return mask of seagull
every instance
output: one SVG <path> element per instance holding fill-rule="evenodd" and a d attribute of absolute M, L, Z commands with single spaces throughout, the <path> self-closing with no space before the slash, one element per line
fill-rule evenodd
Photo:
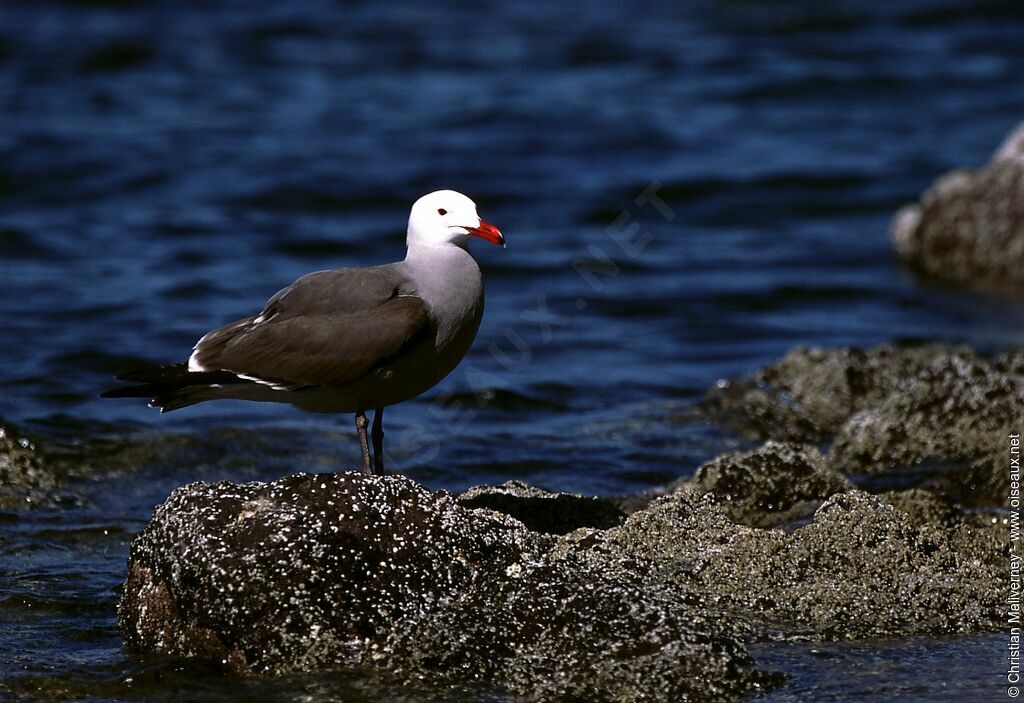
<path fill-rule="evenodd" d="M 187 362 L 155 366 L 125 373 L 116 378 L 139 384 L 108 390 L 102 397 L 148 397 L 150 406 L 167 412 L 210 400 L 233 399 L 287 403 L 304 411 L 320 413 L 354 413 L 364 473 L 383 472 L 383 408 L 414 398 L 433 387 L 455 368 L 471 346 L 481 322 L 484 304 L 483 276 L 468 248 L 471 236 L 505 248 L 501 230 L 479 218 L 474 201 L 453 190 L 439 190 L 421 197 L 412 207 L 407 230 L 407 257 L 402 261 L 373 267 L 324 270 L 306 274 L 271 297 L 261 312 L 209 332 L 197 342 Z M 374 409 L 372 459 L 368 442 L 366 411 Z"/>

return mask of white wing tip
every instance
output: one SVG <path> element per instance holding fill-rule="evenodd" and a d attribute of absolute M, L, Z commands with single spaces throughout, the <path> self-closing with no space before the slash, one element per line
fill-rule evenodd
<path fill-rule="evenodd" d="M 240 378 L 254 382 L 260 385 L 266 386 L 276 391 L 287 391 L 291 389 L 289 385 L 270 381 L 254 376 L 241 373 L 235 373 Z"/>
<path fill-rule="evenodd" d="M 188 372 L 204 372 L 208 370 L 198 361 L 197 355 L 198 351 L 193 351 L 192 355 L 189 357 L 188 364 Z"/>

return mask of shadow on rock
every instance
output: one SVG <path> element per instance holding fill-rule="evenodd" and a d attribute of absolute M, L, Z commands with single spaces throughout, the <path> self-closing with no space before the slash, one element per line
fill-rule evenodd
<path fill-rule="evenodd" d="M 610 501 L 573 494 L 552 492 L 528 485 L 520 481 L 510 481 L 500 486 L 478 486 L 470 489 L 458 496 L 458 503 L 469 508 L 487 508 L 516 518 L 531 530 L 542 533 L 562 535 L 583 527 L 606 529 L 620 524 L 626 517 L 625 513 Z"/>

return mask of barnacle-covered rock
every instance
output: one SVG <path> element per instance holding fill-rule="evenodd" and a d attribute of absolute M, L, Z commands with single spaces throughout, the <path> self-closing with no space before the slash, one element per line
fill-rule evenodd
<path fill-rule="evenodd" d="M 714 419 L 752 437 L 815 443 L 829 439 L 858 411 L 876 405 L 902 386 L 908 378 L 951 353 L 973 354 L 968 348 L 934 344 L 909 349 L 886 344 L 867 351 L 850 348 L 797 347 L 778 360 L 744 378 L 719 380 L 708 392 L 703 404 L 704 410 Z"/>
<path fill-rule="evenodd" d="M 118 622 L 130 645 L 217 660 L 237 671 L 277 674 L 342 666 L 376 666 L 412 680 L 484 683 L 537 700 L 724 700 L 747 694 L 777 679 L 756 671 L 748 653 L 725 619 L 709 615 L 681 593 L 647 587 L 639 573 L 630 569 L 593 570 L 579 556 L 552 557 L 555 537 L 529 530 L 519 521 L 488 508 L 476 510 L 461 506 L 451 494 L 431 492 L 404 477 L 352 474 L 300 474 L 264 484 L 196 483 L 174 491 L 133 545 Z"/>
<path fill-rule="evenodd" d="M 621 526 L 594 538 L 592 549 L 607 554 L 607 563 L 637 563 L 645 565 L 650 584 L 671 583 L 678 592 L 689 592 L 733 616 L 731 622 L 747 638 L 850 639 L 917 634 L 938 635 L 983 631 L 1000 627 L 1003 592 L 1009 582 L 1004 568 L 1008 547 L 1005 529 L 988 529 L 964 521 L 953 528 L 927 525 L 919 529 L 905 513 L 877 497 L 856 489 L 832 495 L 815 513 L 812 522 L 791 532 L 775 529 L 757 529 L 735 524 L 712 496 L 679 491 L 655 500 L 647 509 L 634 514 Z"/>
<path fill-rule="evenodd" d="M 1008 490 L 1008 472 L 1005 467 L 1007 434 L 1024 432 L 1024 364 L 1020 350 L 989 359 L 964 346 L 931 345 L 908 348 L 886 345 L 865 351 L 850 349 L 799 348 L 746 378 L 720 382 L 709 391 L 703 407 L 710 416 L 749 436 L 830 443 L 827 459 L 830 468 L 846 474 L 918 474 L 917 484 L 948 495 L 959 505 L 981 507 L 1002 505 Z"/>
<path fill-rule="evenodd" d="M 689 487 L 662 495 L 618 524 L 605 529 L 582 527 L 559 537 L 532 530 L 492 507 L 470 509 L 445 492 L 432 492 L 406 478 L 344 474 L 299 474 L 266 484 L 196 483 L 175 491 L 134 543 L 118 621 L 128 642 L 137 647 L 220 661 L 232 670 L 272 675 L 339 667 L 375 667 L 405 680 L 447 685 L 482 684 L 534 701 L 730 701 L 777 684 L 779 676 L 758 670 L 745 645 L 767 639 L 837 639 L 978 632 L 1000 627 L 1005 586 L 1006 530 L 990 521 L 966 518 L 949 503 L 912 492 L 893 493 L 887 501 L 847 486 L 825 467 L 821 456 L 808 447 L 770 444 L 758 451 L 724 458 L 718 467 L 701 473 L 712 489 L 703 495 Z M 823 502 L 807 523 L 788 531 L 738 525 L 730 512 L 730 498 L 756 514 L 759 497 L 772 494 L 771 481 L 742 496 L 715 495 L 714 488 L 731 482 L 744 465 L 796 469 L 800 495 Z M 524 498 L 536 494 L 530 487 L 512 486 Z"/>
<path fill-rule="evenodd" d="M 910 264 L 932 276 L 973 287 L 1019 293 L 1024 289 L 1024 124 L 1020 124 L 1006 139 L 986 167 L 976 172 L 957 170 L 942 177 L 924 195 L 919 203 L 902 208 L 894 217 L 891 227 L 891 238 L 896 252 Z"/>
<path fill-rule="evenodd" d="M 829 496 L 854 488 L 847 479 L 830 467 L 816 446 L 770 441 L 754 450 L 721 455 L 699 467 L 692 478 L 677 482 L 672 488 L 690 490 L 699 494 L 710 493 L 718 500 L 727 514 L 736 522 L 754 527 L 771 527 L 785 524 L 809 515 Z"/>

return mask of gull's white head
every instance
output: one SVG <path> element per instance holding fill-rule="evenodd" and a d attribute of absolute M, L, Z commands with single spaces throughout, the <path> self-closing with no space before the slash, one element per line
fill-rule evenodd
<path fill-rule="evenodd" d="M 478 237 L 497 245 L 505 246 L 503 235 L 497 228 L 481 219 L 477 213 L 475 203 L 465 195 L 451 190 L 440 190 L 428 194 L 417 200 L 412 207 L 407 232 L 409 245 L 441 246 L 447 244 L 453 244 L 465 247 L 470 236 Z"/>

